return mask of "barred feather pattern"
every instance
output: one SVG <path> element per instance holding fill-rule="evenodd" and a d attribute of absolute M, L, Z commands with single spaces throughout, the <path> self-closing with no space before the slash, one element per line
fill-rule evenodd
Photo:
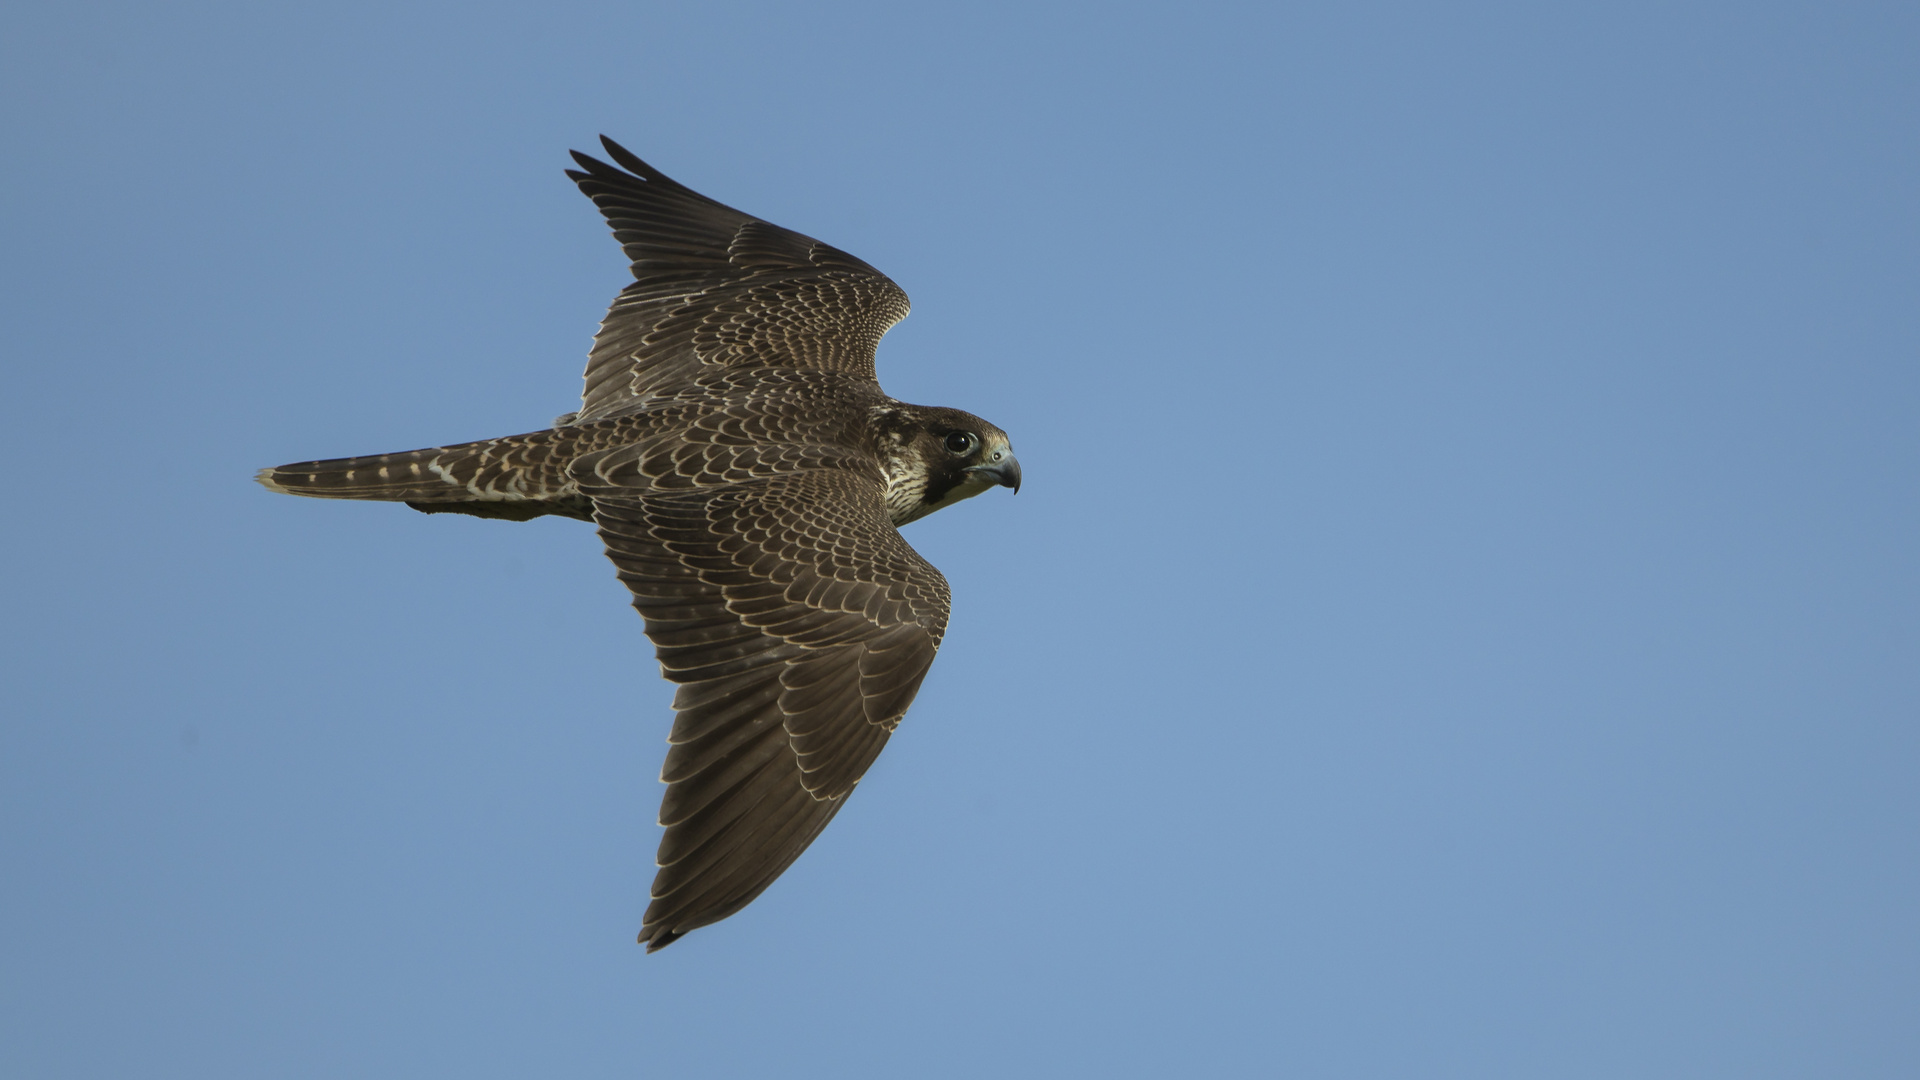
<path fill-rule="evenodd" d="M 951 601 L 946 580 L 905 542 L 896 527 L 1000 483 L 1017 489 L 1020 474 L 1004 432 L 967 412 L 902 404 L 882 393 L 872 363 L 879 339 L 909 309 L 906 295 L 881 273 L 842 251 L 729 208 L 676 183 L 609 140 L 602 140 L 619 168 L 579 153 L 571 177 L 602 211 L 631 261 L 635 281 L 615 299 L 590 352 L 581 407 L 548 430 L 398 453 L 302 462 L 261 471 L 259 482 L 279 492 L 323 498 L 402 501 L 420 511 L 519 520 L 550 514 L 593 521 L 641 616 L 665 677 L 677 684 L 664 780 L 658 869 L 639 939 L 651 950 L 739 911 L 783 872 L 843 807 L 909 708 L 944 637 Z"/>
<path fill-rule="evenodd" d="M 588 358 L 580 420 L 594 420 L 625 410 L 712 367 L 781 365 L 836 371 L 872 381 L 876 348 L 885 331 L 909 313 L 908 296 L 889 278 L 857 258 L 814 239 L 768 223 L 694 193 L 609 141 L 606 148 L 626 172 L 583 154 L 573 155 L 581 168 L 568 173 L 603 212 L 631 262 L 635 281 L 612 303 Z"/>
<path fill-rule="evenodd" d="M 903 541 L 888 520 L 880 483 L 850 471 L 817 470 L 710 490 L 632 499 L 594 495 L 601 537 L 643 617 L 665 676 L 681 685 L 662 780 L 669 785 L 659 819 L 666 828 L 657 859 L 660 867 L 640 937 L 651 949 L 734 912 L 752 900 L 802 852 L 849 796 L 909 707 L 944 635 L 950 598 L 946 580 Z"/>

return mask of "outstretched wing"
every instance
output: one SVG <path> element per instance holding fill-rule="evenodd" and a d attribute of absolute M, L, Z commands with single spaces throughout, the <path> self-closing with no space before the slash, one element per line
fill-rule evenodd
<path fill-rule="evenodd" d="M 604 213 L 631 262 L 636 281 L 613 302 L 591 349 L 579 419 L 585 421 L 616 414 L 659 391 L 681 385 L 712 366 L 767 365 L 819 368 L 874 378 L 874 352 L 884 332 L 908 314 L 908 297 L 890 279 L 860 260 L 816 240 L 751 217 L 683 187 L 603 135 L 605 150 L 625 171 L 578 152 L 572 155 L 581 168 L 567 173 Z"/>
<path fill-rule="evenodd" d="M 636 498 L 593 492 L 601 536 L 646 625 L 667 678 L 677 683 L 676 716 L 662 778 L 669 786 L 662 804 L 659 867 L 640 937 L 650 951 L 740 910 L 781 874 L 837 813 L 906 711 L 932 662 L 946 625 L 951 599 L 943 576 L 909 547 L 888 520 L 880 479 L 854 470 L 816 469 L 741 484 Z"/>

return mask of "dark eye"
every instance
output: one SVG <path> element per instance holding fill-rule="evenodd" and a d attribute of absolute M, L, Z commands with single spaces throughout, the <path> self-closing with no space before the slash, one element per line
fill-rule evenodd
<path fill-rule="evenodd" d="M 976 445 L 976 437 L 968 432 L 956 431 L 945 437 L 944 446 L 952 453 L 956 455 L 964 455 L 970 453 Z"/>

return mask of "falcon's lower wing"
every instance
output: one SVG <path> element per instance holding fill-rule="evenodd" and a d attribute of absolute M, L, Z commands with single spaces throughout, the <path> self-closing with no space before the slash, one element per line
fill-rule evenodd
<path fill-rule="evenodd" d="M 945 579 L 906 544 L 888 518 L 880 482 L 859 472 L 821 469 L 724 487 L 632 497 L 594 490 L 595 516 L 608 552 L 635 598 L 667 678 L 680 684 L 666 764 L 659 868 L 640 938 L 652 950 L 742 909 L 792 863 L 840 808 L 904 714 L 933 659 L 946 625 L 950 599 Z"/>

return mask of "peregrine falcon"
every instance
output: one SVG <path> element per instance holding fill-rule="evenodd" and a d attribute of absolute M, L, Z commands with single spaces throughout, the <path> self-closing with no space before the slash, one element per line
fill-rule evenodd
<path fill-rule="evenodd" d="M 590 351 L 581 406 L 543 431 L 422 450 L 291 464 L 259 472 L 259 483 L 290 495 L 403 502 L 419 511 L 522 521 L 549 514 L 593 522 L 644 623 L 665 677 L 676 684 L 655 880 L 638 939 L 652 951 L 741 910 L 781 875 L 839 811 L 908 709 L 940 645 L 951 607 L 947 580 L 900 536 L 898 527 L 999 485 L 1018 490 L 1022 474 L 1005 431 L 962 410 L 904 404 L 881 391 L 874 368 L 878 340 L 909 311 L 908 296 L 885 275 L 843 251 L 700 196 L 603 136 L 612 165 L 576 151 L 568 175 L 607 218 L 636 279 L 615 298 Z"/>

